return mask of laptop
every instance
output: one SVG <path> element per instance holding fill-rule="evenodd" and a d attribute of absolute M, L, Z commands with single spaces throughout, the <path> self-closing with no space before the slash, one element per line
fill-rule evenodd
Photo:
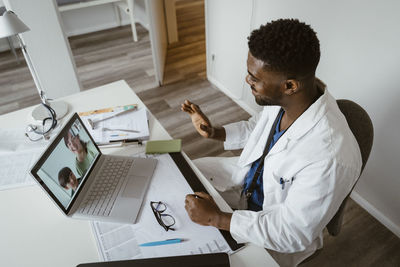
<path fill-rule="evenodd" d="M 224 253 L 212 253 L 210 254 L 188 255 L 182 256 L 178 256 L 155 258 L 140 259 L 130 260 L 117 261 L 105 262 L 89 263 L 81 264 L 77 265 L 77 267 L 161 267 L 174 267 L 178 266 L 191 267 L 230 267 L 230 262 L 228 254 Z"/>
<path fill-rule="evenodd" d="M 40 186 L 66 216 L 81 219 L 122 223 L 135 223 L 138 214 L 150 181 L 157 163 L 156 159 L 140 158 L 102 154 L 77 113 L 75 113 L 69 120 L 47 148 L 32 168 L 31 173 Z"/>

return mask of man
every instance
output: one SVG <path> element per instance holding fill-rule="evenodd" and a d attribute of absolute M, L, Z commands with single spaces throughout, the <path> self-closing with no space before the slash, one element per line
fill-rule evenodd
<path fill-rule="evenodd" d="M 72 171 L 69 167 L 64 167 L 59 171 L 58 176 L 59 183 L 63 188 L 67 190 L 71 189 L 71 197 L 73 196 L 81 180 L 81 178 L 76 178 L 75 174 Z"/>
<path fill-rule="evenodd" d="M 249 50 L 247 62 L 248 74 L 246 78 L 258 105 L 264 106 L 262 112 L 249 120 L 230 124 L 223 127 L 214 127 L 198 106 L 186 100 L 181 109 L 189 114 L 196 129 L 202 136 L 223 141 L 225 149 L 243 149 L 241 157 L 199 159 L 194 162 L 231 206 L 236 209 L 233 213 L 222 212 L 208 194 L 201 192 L 186 196 L 185 207 L 190 217 L 194 222 L 204 225 L 209 225 L 229 231 L 237 242 L 250 242 L 266 248 L 281 266 L 295 266 L 322 247 L 322 230 L 334 215 L 354 184 L 360 173 L 361 165 L 361 157 L 358 145 L 334 99 L 325 88 L 324 84 L 314 76 L 320 57 L 319 42 L 315 33 L 310 26 L 293 19 L 281 19 L 269 23 L 252 32 L 248 40 Z"/>

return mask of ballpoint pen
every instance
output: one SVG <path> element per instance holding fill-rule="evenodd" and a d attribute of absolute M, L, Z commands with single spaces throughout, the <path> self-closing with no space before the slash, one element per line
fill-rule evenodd
<path fill-rule="evenodd" d="M 127 134 L 113 134 L 111 135 L 110 136 L 110 137 L 114 137 L 123 136 L 127 136 Z"/>
<path fill-rule="evenodd" d="M 203 199 L 203 198 L 196 194 L 193 194 L 195 198 L 202 199 Z"/>
<path fill-rule="evenodd" d="M 125 144 L 126 143 L 138 143 L 140 145 L 142 144 L 142 140 L 136 139 L 121 139 L 117 140 L 111 140 L 108 142 L 113 143 L 120 142 Z"/>
<path fill-rule="evenodd" d="M 95 120 L 89 119 L 87 120 L 93 131 L 95 129 L 95 125 L 99 122 L 110 119 L 117 116 L 124 114 L 131 111 L 137 110 L 137 108 L 136 107 L 132 107 L 134 108 L 127 109 L 113 114 L 113 115 L 103 118 Z"/>
<path fill-rule="evenodd" d="M 101 143 L 97 143 L 97 145 L 103 148 L 115 147 L 119 147 L 124 145 L 127 144 L 132 144 L 137 143 L 138 145 L 142 145 L 142 141 L 137 139 L 123 139 L 121 140 L 111 140 L 108 142 Z"/>
<path fill-rule="evenodd" d="M 130 129 L 121 129 L 115 128 L 117 129 L 107 128 L 105 127 L 101 129 L 104 131 L 121 131 L 128 132 L 139 133 L 141 132 L 136 130 Z"/>
<path fill-rule="evenodd" d="M 185 241 L 185 240 L 180 238 L 176 238 L 174 239 L 170 239 L 159 241 L 150 242 L 139 244 L 139 246 L 143 247 L 156 246 L 163 245 L 174 244 L 179 243 Z"/>

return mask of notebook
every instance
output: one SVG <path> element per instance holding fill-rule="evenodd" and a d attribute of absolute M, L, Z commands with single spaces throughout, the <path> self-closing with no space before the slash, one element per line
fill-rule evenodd
<path fill-rule="evenodd" d="M 46 149 L 31 170 L 32 175 L 44 191 L 56 205 L 66 216 L 83 219 L 124 223 L 134 223 L 141 207 L 142 201 L 156 166 L 157 160 L 113 155 L 105 155 L 101 152 L 76 112 L 68 121 L 60 132 Z"/>
<path fill-rule="evenodd" d="M 148 141 L 146 144 L 146 154 L 153 154 L 179 152 L 181 151 L 181 139 L 175 139 L 173 140 L 160 140 Z"/>

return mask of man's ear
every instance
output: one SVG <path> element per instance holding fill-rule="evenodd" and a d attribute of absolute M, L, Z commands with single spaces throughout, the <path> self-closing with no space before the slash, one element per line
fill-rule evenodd
<path fill-rule="evenodd" d="M 293 79 L 288 79 L 290 80 L 286 80 L 284 84 L 285 88 L 285 91 L 284 91 L 286 95 L 291 95 L 295 94 L 298 91 L 299 87 L 299 83 L 298 81 Z"/>

